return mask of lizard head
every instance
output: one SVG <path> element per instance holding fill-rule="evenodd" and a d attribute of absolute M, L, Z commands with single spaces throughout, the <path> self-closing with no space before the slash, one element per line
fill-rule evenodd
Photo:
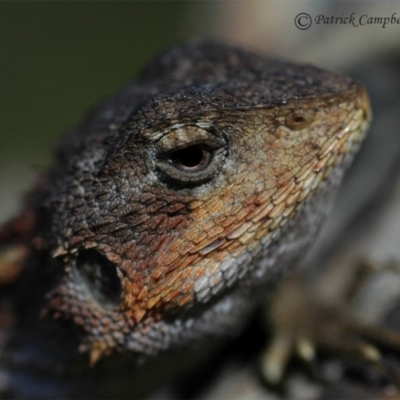
<path fill-rule="evenodd" d="M 81 349 L 91 350 L 93 362 L 103 350 L 128 349 L 141 353 L 151 353 L 195 337 L 220 332 L 222 326 L 236 325 L 232 316 L 246 315 L 252 301 L 252 288 L 263 287 L 306 250 L 327 207 L 325 197 L 339 183 L 342 173 L 361 141 L 370 119 L 368 100 L 364 89 L 354 80 L 314 68 L 268 60 L 235 48 L 208 42 L 193 42 L 176 47 L 153 60 L 135 82 L 96 108 L 80 127 L 66 137 L 60 148 L 57 164 L 53 171 L 48 206 L 50 222 L 49 241 L 63 271 L 61 282 L 49 295 L 49 308 L 54 315 L 69 318 L 86 332 Z"/>

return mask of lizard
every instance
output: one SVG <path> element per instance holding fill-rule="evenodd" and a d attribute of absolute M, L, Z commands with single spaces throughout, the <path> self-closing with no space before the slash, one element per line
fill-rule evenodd
<path fill-rule="evenodd" d="M 366 90 L 354 79 L 321 70 L 315 67 L 267 59 L 244 50 L 208 40 L 196 40 L 178 45 L 156 56 L 132 82 L 91 110 L 80 126 L 67 133 L 59 142 L 54 163 L 27 198 L 24 211 L 1 229 L 2 270 L 11 264 L 19 273 L 4 273 L 1 321 L 3 328 L 1 357 L 10 392 L 15 396 L 47 397 L 41 384 L 31 384 L 24 392 L 24 371 L 35 368 L 46 377 L 62 366 L 79 362 L 79 374 L 91 375 L 109 360 L 118 366 L 127 354 L 159 360 L 163 353 L 185 352 L 181 348 L 199 348 L 239 332 L 254 309 L 282 276 L 302 258 L 313 241 L 328 211 L 338 185 L 359 147 L 370 123 L 371 113 Z M 79 387 L 75 392 L 59 392 L 66 397 L 79 397 Z M 89 380 L 90 394 L 97 385 Z"/>

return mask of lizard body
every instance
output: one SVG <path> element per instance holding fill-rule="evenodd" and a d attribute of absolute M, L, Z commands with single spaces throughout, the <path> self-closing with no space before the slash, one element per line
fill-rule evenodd
<path fill-rule="evenodd" d="M 31 323 L 35 326 L 51 321 L 51 332 L 61 328 L 76 333 L 79 351 L 89 351 L 92 365 L 104 354 L 123 352 L 152 355 L 184 345 L 236 332 L 271 284 L 302 256 L 314 238 L 342 176 L 362 140 L 370 119 L 368 100 L 364 89 L 354 80 L 314 68 L 264 59 L 245 51 L 207 41 L 197 41 L 178 46 L 156 57 L 133 82 L 92 110 L 81 125 L 66 135 L 59 145 L 55 164 L 38 190 L 32 194 L 28 208 L 35 215 L 22 274 L 10 296 L 17 320 L 11 331 L 11 348 Z M 40 311 L 45 315 L 40 322 L 35 322 Z"/>

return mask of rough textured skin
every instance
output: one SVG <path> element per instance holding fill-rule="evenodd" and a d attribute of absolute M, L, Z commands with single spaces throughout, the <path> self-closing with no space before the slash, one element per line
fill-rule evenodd
<path fill-rule="evenodd" d="M 236 331 L 270 284 L 302 255 L 314 237 L 344 170 L 355 153 L 368 125 L 369 107 L 364 89 L 354 80 L 314 68 L 267 60 L 247 52 L 207 41 L 197 41 L 180 45 L 156 57 L 133 82 L 95 108 L 78 128 L 66 135 L 59 147 L 55 165 L 28 204 L 37 217 L 32 232 L 32 248 L 25 274 L 41 282 L 50 274 L 50 283 L 40 290 L 25 283 L 24 292 L 37 291 L 46 296 L 44 308 L 45 318 L 67 319 L 79 330 L 80 351 L 89 351 L 93 363 L 104 353 L 129 350 L 142 354 L 156 354 L 161 350 Z"/>

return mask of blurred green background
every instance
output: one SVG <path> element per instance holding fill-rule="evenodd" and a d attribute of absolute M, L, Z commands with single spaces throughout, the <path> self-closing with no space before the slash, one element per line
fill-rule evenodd
<path fill-rule="evenodd" d="M 82 112 L 96 100 L 114 91 L 128 79 L 132 78 L 143 63 L 158 49 L 173 41 L 179 40 L 180 24 L 187 4 L 182 2 L 138 2 L 100 3 L 82 2 L 40 3 L 2 3 L 0 9 L 1 87 L 0 98 L 2 117 L 0 158 L 15 157 L 28 158 L 39 164 L 48 159 L 45 143 L 50 143 L 58 132 L 78 122 Z M 24 138 L 22 142 L 16 138 Z"/>

